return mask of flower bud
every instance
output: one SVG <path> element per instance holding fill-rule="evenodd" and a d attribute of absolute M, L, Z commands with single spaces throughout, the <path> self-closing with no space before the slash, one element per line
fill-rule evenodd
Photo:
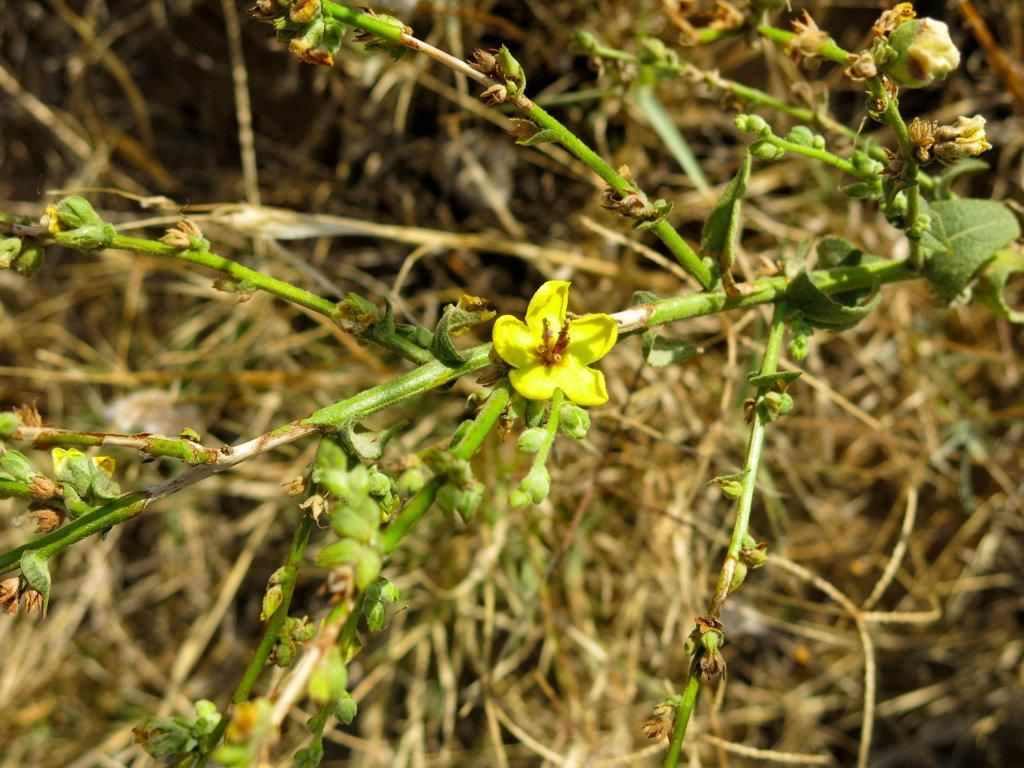
<path fill-rule="evenodd" d="M 591 424 L 590 416 L 585 409 L 572 403 L 564 403 L 560 411 L 559 431 L 574 439 L 582 439 L 586 436 Z"/>
<path fill-rule="evenodd" d="M 311 699 L 320 704 L 332 703 L 343 697 L 348 681 L 347 671 L 338 645 L 332 645 L 316 667 L 310 677 L 307 691 Z"/>
<path fill-rule="evenodd" d="M 520 483 L 520 489 L 530 495 L 531 499 L 534 504 L 539 504 L 547 498 L 550 492 L 550 474 L 545 466 L 541 465 L 534 465 Z"/>
<path fill-rule="evenodd" d="M 738 130 L 743 132 L 752 133 L 762 138 L 772 135 L 772 129 L 764 119 L 757 115 L 740 114 L 735 118 L 734 122 Z"/>
<path fill-rule="evenodd" d="M 56 215 L 57 221 L 62 229 L 73 229 L 90 225 L 100 225 L 104 223 L 87 200 L 79 196 L 69 196 L 57 202 L 54 210 Z"/>
<path fill-rule="evenodd" d="M 889 35 L 889 43 L 894 55 L 884 64 L 883 71 L 901 85 L 910 88 L 926 87 L 937 78 L 943 78 L 960 64 L 960 53 L 950 37 L 948 26 L 944 23 L 928 17 L 904 22 Z"/>
<path fill-rule="evenodd" d="M 524 453 L 536 453 L 542 448 L 546 439 L 546 430 L 541 427 L 534 427 L 526 430 L 521 434 L 517 442 L 518 450 Z"/>
<path fill-rule="evenodd" d="M 416 493 L 423 488 L 427 480 L 426 474 L 423 467 L 417 464 L 405 470 L 398 478 L 398 492 L 403 496 L 410 496 Z"/>
<path fill-rule="evenodd" d="M 346 504 L 339 504 L 334 507 L 330 514 L 330 524 L 337 535 L 344 539 L 351 539 L 363 543 L 369 543 L 379 528 L 379 512 L 375 512 L 372 518 L 364 513 L 360 509 L 354 508 Z"/>
<path fill-rule="evenodd" d="M 338 699 L 334 704 L 333 711 L 335 716 L 342 725 L 350 725 L 358 714 L 358 706 L 351 694 L 346 691 Z"/>
<path fill-rule="evenodd" d="M 750 150 L 753 156 L 761 160 L 770 161 L 782 158 L 785 154 L 785 150 L 765 140 L 760 140 L 751 145 Z"/>

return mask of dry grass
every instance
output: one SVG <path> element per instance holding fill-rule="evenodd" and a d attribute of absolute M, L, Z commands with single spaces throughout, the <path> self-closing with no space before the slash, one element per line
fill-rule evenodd
<path fill-rule="evenodd" d="M 563 152 L 516 149 L 466 85 L 420 59 L 343 54 L 335 71 L 313 69 L 285 56 L 263 27 L 239 18 L 243 60 L 232 61 L 233 4 L 204 0 L 0 0 L 0 196 L 8 212 L 37 213 L 49 188 L 86 190 L 113 221 L 163 226 L 185 205 L 221 250 L 328 295 L 354 289 L 393 302 L 401 314 L 431 326 L 444 302 L 465 291 L 517 312 L 542 277 L 573 278 L 581 306 L 614 312 L 638 289 L 677 293 L 681 281 L 623 239 L 621 221 L 601 209 L 592 183 Z M 689 750 L 691 765 L 852 763 L 867 715 L 874 735 L 872 766 L 1004 766 L 1024 763 L 1024 538 L 1021 331 L 976 308 L 937 309 L 921 284 L 889 287 L 880 310 L 853 332 L 816 338 L 792 415 L 770 428 L 754 529 L 778 557 L 727 603 L 727 689 L 701 698 Z M 511 512 L 502 500 L 509 467 L 522 464 L 510 445 L 489 445 L 478 465 L 493 494 L 479 523 L 465 528 L 434 513 L 386 569 L 405 598 L 387 633 L 370 638 L 350 669 L 360 718 L 329 733 L 330 766 L 659 766 L 662 747 L 644 742 L 639 725 L 685 678 L 683 639 L 708 599 L 726 540 L 728 505 L 704 482 L 743 463 L 742 381 L 757 353 L 766 315 L 753 311 L 688 322 L 671 330 L 699 344 L 702 354 L 676 369 L 640 370 L 638 344 L 621 344 L 606 363 L 612 395 L 585 444 L 558 447 L 554 495 L 540 508 Z M 262 586 L 283 557 L 298 513 L 278 485 L 299 473 L 313 446 L 295 445 L 195 486 L 106 537 L 77 545 L 60 560 L 49 618 L 0 621 L 0 767 L 147 765 L 129 730 L 148 713 L 185 711 L 196 697 L 226 703 L 257 639 Z M 52 426 L 172 431 L 186 425 L 224 443 L 257 434 L 403 369 L 315 317 L 261 295 L 239 304 L 186 266 L 112 252 L 86 257 L 54 252 L 33 283 L 0 272 L 0 398 L 5 406 L 34 401 Z M 421 35 L 461 56 L 480 42 L 509 41 L 531 74 L 531 91 L 547 97 L 589 86 L 594 75 L 567 53 L 567 30 L 580 24 L 625 47 L 641 22 L 666 34 L 655 3 L 557 1 L 465 4 L 450 12 L 423 2 L 403 15 Z M 878 253 L 899 253 L 899 239 L 874 210 L 836 194 L 834 179 L 796 159 L 756 167 L 744 241 L 747 274 L 807 234 L 842 233 Z M 905 102 L 942 120 L 979 111 L 990 119 L 993 172 L 966 181 L 961 191 L 1021 200 L 1024 135 L 1012 99 L 953 10 L 947 14 L 967 54 L 960 75 Z M 710 207 L 615 94 L 559 111 L 652 190 L 677 202 L 675 219 L 692 239 Z M 695 86 L 678 82 L 661 90 L 715 183 L 728 179 L 738 149 L 729 113 Z M 775 51 L 728 44 L 693 60 L 780 94 L 806 77 Z M 385 227 L 292 217 L 316 238 L 251 241 L 253 221 L 207 203 L 241 201 L 378 223 Z M 472 383 L 386 415 L 415 420 L 401 447 L 414 450 L 449 435 Z M 873 2 L 817 3 L 819 21 L 852 46 L 878 12 Z M 1024 7 L 1010 0 L 975 3 L 1016 63 L 1024 50 Z M 20 543 L 32 529 L 17 503 L 1 503 L 0 545 Z M 122 485 L 141 488 L 175 469 L 120 457 Z M 860 118 L 857 88 L 831 74 L 834 112 L 854 126 Z M 311 567 L 301 575 L 295 611 L 319 614 L 321 574 Z M 303 742 L 300 711 L 282 735 L 285 758 Z M 253 105 L 238 99 L 245 76 Z"/>

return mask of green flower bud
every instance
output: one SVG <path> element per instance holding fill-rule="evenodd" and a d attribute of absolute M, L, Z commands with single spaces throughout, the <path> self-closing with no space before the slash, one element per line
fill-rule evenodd
<path fill-rule="evenodd" d="M 17 451 L 11 450 L 7 450 L 0 454 L 0 472 L 15 480 L 22 482 L 29 482 L 34 475 L 38 474 L 25 455 Z"/>
<path fill-rule="evenodd" d="M 591 425 L 589 413 L 583 408 L 572 403 L 564 403 L 560 411 L 559 425 L 559 431 L 574 439 L 585 439 Z"/>
<path fill-rule="evenodd" d="M 851 163 L 856 170 L 861 173 L 879 175 L 884 169 L 884 164 L 872 158 L 864 152 L 860 151 L 855 151 L 851 158 Z"/>
<path fill-rule="evenodd" d="M 339 648 L 333 644 L 317 665 L 309 679 L 307 691 L 310 698 L 319 704 L 326 704 L 336 702 L 345 695 L 348 680 L 347 671 Z"/>
<path fill-rule="evenodd" d="M 100 225 L 104 223 L 89 202 L 81 196 L 69 196 L 57 202 L 55 209 L 58 221 L 62 229 L 74 229 L 85 226 Z"/>
<path fill-rule="evenodd" d="M 767 542 L 763 542 L 755 543 L 751 540 L 750 546 L 745 542 L 740 554 L 742 561 L 751 569 L 756 569 L 764 566 L 768 561 L 769 557 L 767 551 Z"/>
<path fill-rule="evenodd" d="M 0 238 L 0 268 L 5 269 L 10 267 L 17 256 L 21 253 L 22 247 L 22 240 L 18 237 L 8 237 L 4 238 Z"/>
<path fill-rule="evenodd" d="M 786 415 L 792 411 L 794 403 L 792 398 L 788 393 L 772 391 L 765 394 L 763 400 L 770 421 L 773 421 L 780 416 Z"/>
<path fill-rule="evenodd" d="M 379 576 L 382 568 L 383 562 L 381 554 L 376 550 L 369 547 L 363 547 L 355 564 L 355 581 L 356 585 L 360 590 L 364 590 L 372 584 Z"/>
<path fill-rule="evenodd" d="M 358 560 L 365 548 L 363 544 L 351 539 L 344 539 L 322 548 L 316 558 L 317 565 L 329 569 L 339 565 L 352 564 Z"/>
<path fill-rule="evenodd" d="M 524 70 L 505 45 L 501 45 L 496 57 L 501 76 L 506 80 L 506 86 L 511 94 L 514 95 L 522 93 L 525 88 L 526 82 L 526 78 Z"/>
<path fill-rule="evenodd" d="M 764 119 L 757 115 L 740 114 L 735 118 L 734 123 L 740 132 L 752 133 L 762 138 L 772 135 L 772 129 Z"/>
<path fill-rule="evenodd" d="M 736 562 L 732 577 L 729 586 L 729 593 L 733 592 L 741 586 L 745 579 L 748 572 L 748 565 L 742 561 Z"/>
<path fill-rule="evenodd" d="M 427 481 L 426 473 L 424 468 L 418 464 L 407 469 L 398 477 L 398 490 L 399 494 L 405 497 L 411 496 L 423 488 Z"/>
<path fill-rule="evenodd" d="M 508 498 L 510 505 L 514 508 L 520 508 L 528 506 L 532 503 L 532 498 L 530 494 L 520 489 L 516 489 L 511 491 Z"/>
<path fill-rule="evenodd" d="M 545 419 L 544 401 L 536 400 L 525 400 L 525 422 L 527 427 L 536 427 L 542 425 Z"/>
<path fill-rule="evenodd" d="M 597 50 L 599 43 L 596 37 L 588 32 L 580 29 L 573 30 L 571 49 L 574 53 L 587 56 L 591 55 Z"/>
<path fill-rule="evenodd" d="M 807 126 L 799 125 L 791 129 L 784 138 L 788 141 L 801 146 L 808 147 L 813 146 L 815 135 Z"/>
<path fill-rule="evenodd" d="M 162 759 L 178 757 L 191 751 L 197 746 L 189 722 L 182 717 L 160 717 L 148 719 L 131 730 L 135 740 L 152 758 Z"/>
<path fill-rule="evenodd" d="M 946 24 L 931 18 L 921 18 L 902 23 L 889 35 L 889 44 L 892 49 L 892 57 L 884 63 L 882 70 L 900 85 L 909 88 L 920 88 L 928 85 L 938 78 L 944 78 L 950 72 L 957 68 L 960 62 L 960 52 L 952 41 Z"/>
<path fill-rule="evenodd" d="M 348 725 L 353 722 L 358 713 L 358 707 L 356 702 L 347 690 L 334 704 L 333 712 L 338 721 L 344 725 Z"/>
<path fill-rule="evenodd" d="M 371 496 L 381 497 L 389 493 L 393 492 L 393 482 L 390 477 L 375 467 L 372 467 L 369 472 L 368 491 Z"/>
<path fill-rule="evenodd" d="M 359 509 L 345 504 L 338 504 L 333 507 L 330 514 L 330 523 L 332 528 L 341 539 L 351 539 L 363 543 L 369 543 L 379 528 L 379 515 L 374 504 L 375 515 L 371 519 Z"/>
<path fill-rule="evenodd" d="M 20 422 L 17 416 L 11 412 L 0 413 L 0 439 L 7 439 L 11 438 L 20 426 Z"/>
<path fill-rule="evenodd" d="M 782 158 L 785 154 L 785 150 L 765 140 L 760 140 L 751 145 L 750 150 L 753 156 L 761 160 L 770 161 Z"/>
<path fill-rule="evenodd" d="M 525 430 L 520 436 L 517 442 L 518 450 L 525 453 L 536 453 L 542 448 L 546 440 L 547 434 L 546 430 L 541 427 L 534 427 Z"/>
<path fill-rule="evenodd" d="M 550 474 L 545 466 L 541 465 L 534 465 L 520 483 L 519 489 L 528 494 L 534 504 L 539 504 L 547 498 L 550 492 L 551 479 Z"/>

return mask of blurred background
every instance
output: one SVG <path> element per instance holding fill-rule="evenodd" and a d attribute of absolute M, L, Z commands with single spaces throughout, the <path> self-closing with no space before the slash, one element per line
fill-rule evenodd
<path fill-rule="evenodd" d="M 0 0 L 0 212 L 37 217 L 57 190 L 80 192 L 122 230 L 157 236 L 184 212 L 197 219 L 218 252 L 329 297 L 355 291 L 394 306 L 400 319 L 432 327 L 444 305 L 464 293 L 491 298 L 502 312 L 518 313 L 543 279 L 572 279 L 576 310 L 617 312 L 638 289 L 665 296 L 695 289 L 659 244 L 600 206 L 600 185 L 563 150 L 514 146 L 507 114 L 482 106 L 475 87 L 420 56 L 399 59 L 346 44 L 333 70 L 299 63 L 233 0 Z M 688 746 L 690 765 L 779 765 L 758 749 L 809 754 L 852 765 L 865 716 L 874 730 L 873 766 L 1003 766 L 1024 764 L 1024 567 L 1022 331 L 979 307 L 938 307 L 923 284 L 889 285 L 879 310 L 849 333 L 815 335 L 791 415 L 770 427 L 752 529 L 779 562 L 755 573 L 726 606 L 728 682 L 701 695 Z M 640 733 L 654 706 L 681 688 L 688 665 L 682 642 L 708 601 L 728 537 L 730 505 L 707 480 L 743 466 L 745 376 L 755 366 L 768 314 L 760 309 L 676 323 L 665 334 L 692 342 L 698 354 L 673 368 L 644 368 L 638 341 L 622 342 L 603 363 L 611 394 L 584 443 L 558 443 L 552 497 L 540 507 L 511 511 L 504 497 L 528 464 L 510 440 L 489 442 L 477 464 L 490 492 L 481 519 L 467 527 L 434 512 L 384 570 L 403 592 L 389 629 L 366 640 L 349 673 L 361 713 L 353 726 L 328 730 L 326 766 L 660 766 L 664 748 Z M 0 620 L 0 767 L 149 765 L 130 730 L 149 714 L 187 713 L 199 697 L 225 706 L 260 636 L 259 607 L 268 576 L 283 561 L 299 512 L 280 486 L 301 473 L 315 446 L 299 442 L 186 490 L 102 539 L 85 540 L 59 559 L 49 617 Z M 111 251 L 84 256 L 53 249 L 34 280 L 0 271 L 0 405 L 35 404 L 48 426 L 116 431 L 199 432 L 210 445 L 243 441 L 407 369 L 409 364 L 357 343 L 324 319 L 260 294 L 245 301 L 213 288 L 214 276 L 175 262 Z M 659 38 L 694 65 L 831 114 L 854 130 L 865 122 L 863 88 L 830 65 L 809 72 L 754 39 L 687 48 L 661 2 L 602 0 L 451 1 L 388 5 L 423 38 L 459 57 L 506 42 L 528 71 L 530 93 L 649 191 L 676 203 L 671 218 L 691 243 L 746 146 L 731 124 L 739 105 L 705 83 L 664 79 L 655 90 L 701 163 L 709 191 L 680 169 L 638 105 L 629 68 L 593 67 L 570 49 L 573 29 L 585 29 L 609 45 L 635 51 L 639 34 Z M 751 279 L 807 238 L 835 233 L 878 255 L 903 256 L 906 246 L 873 206 L 841 195 L 837 176 L 798 157 L 754 165 L 737 273 Z M 957 180 L 958 193 L 1020 202 L 1024 175 L 1023 113 L 956 3 L 920 2 L 918 13 L 946 20 L 963 53 L 961 69 L 942 85 L 905 95 L 903 112 L 949 123 L 961 114 L 986 116 L 991 170 Z M 413 420 L 385 458 L 385 468 L 451 435 L 477 385 L 469 381 L 375 417 L 368 427 Z M 863 49 L 883 3 L 854 0 L 800 4 L 847 49 Z M 1024 4 L 1010 0 L 972 2 L 1020 78 Z M 877 705 L 865 714 L 863 641 L 837 594 L 870 613 Z M 145 464 L 118 453 L 121 486 L 143 489 L 176 471 L 170 462 Z M 30 537 L 35 521 L 11 501 L 0 502 L 0 543 L 6 550 Z M 310 565 L 301 572 L 293 614 L 321 615 L 323 572 Z M 269 765 L 289 765 L 308 714 L 296 710 Z M 793 121 L 758 109 L 783 134 Z M 830 148 L 848 152 L 850 140 L 829 133 Z"/>

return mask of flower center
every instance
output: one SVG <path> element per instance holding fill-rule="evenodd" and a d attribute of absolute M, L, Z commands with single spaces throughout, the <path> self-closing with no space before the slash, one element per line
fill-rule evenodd
<path fill-rule="evenodd" d="M 569 341 L 569 322 L 567 318 L 556 335 L 552 329 L 549 319 L 543 318 L 543 324 L 542 343 L 534 350 L 538 359 L 547 367 L 559 364 L 564 360 Z"/>

